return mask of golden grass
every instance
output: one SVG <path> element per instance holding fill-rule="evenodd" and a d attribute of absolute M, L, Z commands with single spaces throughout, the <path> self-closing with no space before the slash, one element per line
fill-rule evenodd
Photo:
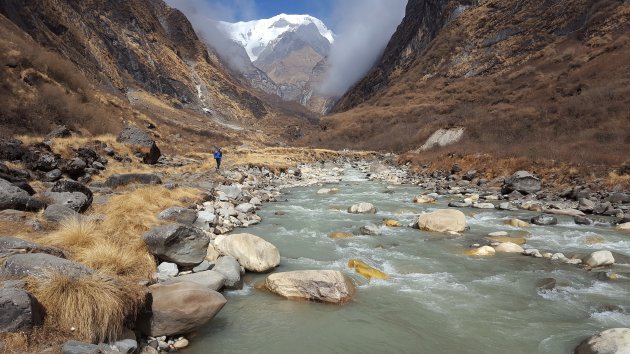
<path fill-rule="evenodd" d="M 139 286 L 123 282 L 98 274 L 75 276 L 57 273 L 50 273 L 43 277 L 37 278 L 28 278 L 27 283 L 27 288 L 38 300 L 46 310 L 45 326 L 66 330 L 72 330 L 82 340 L 99 342 L 106 340 L 116 340 L 122 333 L 124 324 L 126 319 L 135 317 L 143 299 L 143 293 Z"/>
<path fill-rule="evenodd" d="M 613 171 L 614 172 L 610 172 L 605 180 L 605 184 L 609 187 L 621 186 L 624 190 L 626 190 L 630 189 L 630 175 L 619 175 L 617 172 Z"/>
<path fill-rule="evenodd" d="M 47 351 L 52 347 L 59 349 L 51 352 L 56 353 L 60 352 L 61 345 L 66 341 L 72 339 L 71 333 L 61 331 L 55 328 L 49 328 L 37 327 L 27 333 L 23 332 L 9 333 L 0 333 L 0 352 L 8 354 L 39 353 Z"/>
<path fill-rule="evenodd" d="M 153 256 L 146 251 L 139 242 L 131 241 L 132 245 L 125 246 L 109 241 L 99 241 L 97 247 L 84 248 L 77 251 L 73 256 L 74 260 L 86 265 L 93 269 L 97 269 L 101 272 L 111 276 L 116 276 L 133 279 L 145 279 L 150 277 L 155 271 L 156 266 Z"/>
<path fill-rule="evenodd" d="M 52 233 L 41 238 L 39 242 L 47 245 L 64 248 L 74 252 L 79 249 L 92 247 L 97 241 L 99 237 L 99 232 L 97 229 L 97 223 L 88 217 L 75 218 L 68 218 L 62 221 L 59 229 Z"/>

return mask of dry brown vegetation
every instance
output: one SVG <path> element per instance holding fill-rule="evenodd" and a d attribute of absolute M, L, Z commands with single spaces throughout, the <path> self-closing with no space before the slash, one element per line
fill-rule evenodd
<path fill-rule="evenodd" d="M 52 273 L 41 277 L 27 279 L 27 288 L 38 300 L 46 310 L 46 326 L 74 332 L 75 337 L 82 340 L 99 342 L 109 339 L 115 339 L 122 333 L 125 320 L 129 318 L 134 318 L 139 306 L 144 299 L 144 293 L 138 285 L 98 274 L 89 274 L 77 276 L 56 273 Z"/>

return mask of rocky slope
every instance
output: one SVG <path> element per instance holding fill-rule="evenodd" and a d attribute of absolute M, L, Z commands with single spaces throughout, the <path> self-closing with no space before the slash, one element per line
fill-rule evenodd
<path fill-rule="evenodd" d="M 412 150 L 421 147 L 430 136 L 440 128 L 463 128 L 463 140 L 447 149 L 457 152 L 488 152 L 500 155 L 514 155 L 600 163 L 617 163 L 626 159 L 630 139 L 625 128 L 630 120 L 627 110 L 630 64 L 626 59 L 630 53 L 629 32 L 630 7 L 627 2 L 610 0 L 586 1 L 530 2 L 488 0 L 477 3 L 469 1 L 409 0 L 405 18 L 390 42 L 381 60 L 368 75 L 344 96 L 335 107 L 336 114 L 323 119 L 320 132 L 308 141 L 328 146 L 379 149 Z"/>
<path fill-rule="evenodd" d="M 3 40 L 4 54 L 3 79 L 5 92 L 2 96 L 10 102 L 19 102 L 4 107 L 3 118 L 16 131 L 20 131 L 20 117 L 43 100 L 53 102 L 58 105 L 62 98 L 70 101 L 66 110 L 70 111 L 89 100 L 91 107 L 79 111 L 103 111 L 98 117 L 94 117 L 95 125 L 120 127 L 123 120 L 133 120 L 144 115 L 144 119 L 162 123 L 170 128 L 159 132 L 165 135 L 195 135 L 199 138 L 234 139 L 244 130 L 241 125 L 255 129 L 268 127 L 284 129 L 273 122 L 286 113 L 273 108 L 254 92 L 240 84 L 223 65 L 214 52 L 208 51 L 204 43 L 199 40 L 188 20 L 181 12 L 167 6 L 160 0 L 106 1 L 84 1 L 48 0 L 35 3 L 19 0 L 9 0 L 0 3 L 3 32 L 9 34 Z M 60 123 L 68 123 L 63 112 L 58 112 Z M 88 128 L 82 122 L 76 122 L 76 129 Z M 41 131 L 47 131 L 49 127 L 43 123 Z M 74 112 L 74 116 L 81 116 L 80 112 Z M 39 113 L 32 116 L 49 115 Z"/>

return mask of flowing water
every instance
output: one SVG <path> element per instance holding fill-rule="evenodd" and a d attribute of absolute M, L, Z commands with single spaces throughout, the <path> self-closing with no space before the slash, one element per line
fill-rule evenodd
<path fill-rule="evenodd" d="M 614 327 L 630 327 L 628 280 L 600 281 L 595 274 L 572 266 L 515 254 L 498 254 L 492 257 L 467 257 L 462 253 L 472 243 L 491 232 L 500 231 L 516 234 L 520 231 L 503 223 L 510 217 L 532 217 L 535 213 L 464 209 L 470 228 L 461 238 L 449 238 L 405 227 L 385 228 L 383 236 L 355 236 L 350 239 L 334 240 L 327 237 L 328 233 L 340 231 L 351 232 L 368 223 L 381 224 L 383 218 L 397 219 L 404 225 L 410 224 L 418 212 L 447 207 L 447 198 L 434 205 L 413 205 L 412 198 L 422 192 L 417 186 L 395 186 L 364 180 L 358 171 L 348 169 L 342 182 L 335 186 L 341 190 L 336 195 L 317 195 L 318 186 L 287 190 L 288 203 L 267 204 L 261 212 L 263 223 L 244 231 L 261 236 L 278 247 L 283 258 L 277 272 L 306 269 L 334 269 L 346 272 L 357 282 L 357 292 L 352 302 L 342 306 L 288 300 L 253 287 L 266 276 L 247 274 L 245 290 L 225 292 L 228 302 L 221 312 L 192 338 L 188 353 L 545 353 L 570 353 L 583 338 L 601 330 Z M 588 253 L 595 250 L 606 249 L 629 256 L 630 238 L 609 228 L 576 226 L 570 218 L 559 217 L 558 226 L 531 227 L 527 245 L 545 251 Z M 389 274 L 391 279 L 367 281 L 347 268 L 347 261 L 357 258 Z M 364 201 L 373 203 L 379 211 L 374 215 L 353 215 L 344 211 L 349 205 Z M 541 278 L 556 278 L 558 286 L 553 290 L 538 290 L 536 284 Z M 602 311 L 603 305 L 619 305 L 624 312 Z M 274 215 L 279 210 L 285 211 L 287 215 Z M 604 242 L 589 245 L 594 240 Z"/>

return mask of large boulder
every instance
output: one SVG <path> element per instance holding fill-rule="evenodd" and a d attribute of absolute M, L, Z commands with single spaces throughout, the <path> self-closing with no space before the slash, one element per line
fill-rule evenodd
<path fill-rule="evenodd" d="M 90 206 L 90 202 L 88 198 L 85 194 L 78 192 L 47 192 L 43 194 L 51 200 L 53 204 L 60 205 L 68 208 L 76 212 L 82 212 L 86 210 Z"/>
<path fill-rule="evenodd" d="M 549 215 L 541 214 L 543 215 L 536 216 L 531 219 L 531 223 L 536 225 L 543 226 L 556 225 L 558 221 L 556 217 Z"/>
<path fill-rule="evenodd" d="M 161 336 L 169 336 L 190 332 L 203 325 L 214 317 L 223 307 L 227 301 L 221 294 L 196 283 L 186 282 L 178 282 L 169 284 L 156 284 L 149 287 L 151 301 L 148 309 L 139 316 L 137 328 L 143 334 L 154 337 Z"/>
<path fill-rule="evenodd" d="M 21 141 L 16 139 L 10 138 L 4 138 L 0 137 L 0 160 L 5 160 L 10 161 L 21 160 L 27 151 L 23 146 Z"/>
<path fill-rule="evenodd" d="M 6 258 L 0 270 L 0 276 L 20 278 L 30 276 L 39 277 L 44 276 L 46 272 L 53 271 L 73 276 L 77 276 L 87 274 L 91 274 L 93 271 L 82 264 L 51 255 L 42 253 L 29 253 L 27 254 L 16 254 Z"/>
<path fill-rule="evenodd" d="M 156 164 L 161 156 L 161 153 L 154 139 L 146 132 L 134 126 L 126 126 L 117 137 L 117 141 L 124 144 L 129 145 L 133 148 L 135 154 L 142 159 L 144 163 L 151 164 Z"/>
<path fill-rule="evenodd" d="M 205 259 L 208 245 L 211 239 L 202 230 L 184 225 L 178 224 L 170 224 L 156 227 L 150 230 L 143 235 L 143 239 L 150 252 L 161 260 L 175 263 L 180 266 L 194 266 L 200 263 Z"/>
<path fill-rule="evenodd" d="M 62 193 L 80 193 L 86 196 L 86 206 L 81 210 L 78 211 L 82 212 L 93 203 L 93 192 L 86 186 L 76 181 L 68 180 L 60 180 L 55 183 L 51 189 L 51 192 Z"/>
<path fill-rule="evenodd" d="M 241 267 L 236 258 L 229 256 L 223 256 L 216 260 L 215 264 L 212 270 L 217 272 L 221 274 L 226 278 L 224 284 L 225 288 L 231 290 L 235 290 L 242 289 L 243 283 L 241 276 Z"/>
<path fill-rule="evenodd" d="M 278 250 L 274 245 L 259 237 L 251 234 L 247 234 L 243 233 L 217 237 L 215 241 L 215 247 L 220 253 L 234 257 L 246 270 L 254 272 L 266 272 L 278 266 L 280 262 L 280 254 Z"/>
<path fill-rule="evenodd" d="M 351 206 L 348 210 L 349 213 L 358 214 L 373 214 L 377 211 L 373 204 L 369 203 L 362 202 L 362 203 L 355 204 Z"/>
<path fill-rule="evenodd" d="M 630 232 L 630 222 L 625 222 L 627 223 L 618 224 L 616 227 L 617 230 L 620 231 L 626 232 Z"/>
<path fill-rule="evenodd" d="M 524 252 L 524 249 L 519 245 L 515 243 L 511 242 L 503 242 L 501 243 L 495 247 L 495 251 L 501 253 L 520 253 Z"/>
<path fill-rule="evenodd" d="M 186 225 L 193 225 L 197 217 L 197 211 L 195 210 L 179 207 L 171 207 L 159 213 L 158 218 L 162 220 L 166 220 Z"/>
<path fill-rule="evenodd" d="M 120 350 L 114 350 L 111 346 L 104 343 L 95 344 L 76 341 L 75 340 L 71 340 L 64 343 L 61 349 L 61 354 L 109 354 L 120 353 Z"/>
<path fill-rule="evenodd" d="M 44 212 L 43 215 L 46 220 L 51 222 L 55 222 L 59 223 L 66 219 L 76 218 L 80 216 L 77 212 L 70 208 L 60 204 L 52 204 L 47 207 Z"/>
<path fill-rule="evenodd" d="M 37 211 L 45 208 L 47 204 L 34 198 L 25 190 L 14 184 L 4 179 L 0 179 L 0 210 L 5 210 L 10 209 L 24 211 Z"/>
<path fill-rule="evenodd" d="M 223 195 L 226 198 L 230 200 L 239 200 L 242 194 L 242 190 L 240 186 L 236 185 L 221 185 L 217 187 L 216 186 L 216 191 L 219 196 Z"/>
<path fill-rule="evenodd" d="M 630 328 L 613 328 L 601 332 L 585 340 L 575 349 L 574 354 L 625 354 L 630 353 Z"/>
<path fill-rule="evenodd" d="M 24 240 L 16 237 L 6 236 L 2 236 L 0 239 L 0 256 L 4 257 L 12 254 L 25 253 L 43 253 L 52 255 L 57 257 L 64 258 L 66 257 L 64 251 L 60 249 L 53 247 L 39 245 L 30 241 Z"/>
<path fill-rule="evenodd" d="M 527 194 L 535 193 L 541 190 L 541 183 L 540 179 L 529 172 L 525 171 L 517 171 L 510 177 L 505 180 L 502 189 L 502 194 L 508 194 L 514 191 L 517 191 L 522 193 Z"/>
<path fill-rule="evenodd" d="M 26 331 L 31 329 L 35 326 L 41 325 L 43 318 L 43 310 L 41 306 L 33 296 L 21 289 L 9 287 L 0 287 L 0 333 L 5 332 L 11 332 Z"/>
<path fill-rule="evenodd" d="M 154 174 L 129 173 L 131 174 L 115 174 L 109 177 L 104 184 L 106 187 L 113 188 L 123 186 L 134 183 L 137 184 L 147 184 L 149 185 L 162 184 L 162 181 L 160 177 Z"/>
<path fill-rule="evenodd" d="M 422 214 L 417 218 L 417 225 L 419 229 L 427 231 L 442 232 L 463 232 L 467 227 L 465 214 L 458 210 L 450 209 L 441 209 L 434 212 Z"/>
<path fill-rule="evenodd" d="M 265 285 L 267 289 L 277 294 L 290 299 L 304 299 L 321 302 L 334 303 L 344 303 L 350 301 L 355 291 L 355 286 L 351 279 L 339 271 L 327 270 L 305 270 L 303 271 L 296 271 L 276 273 L 270 275 L 266 278 Z"/>
<path fill-rule="evenodd" d="M 218 291 L 223 288 L 224 284 L 227 278 L 222 274 L 213 270 L 209 270 L 196 273 L 194 273 L 173 277 L 162 283 L 165 284 L 170 284 L 182 282 L 189 282 L 197 284 L 202 286 L 207 289 L 211 290 Z"/>
<path fill-rule="evenodd" d="M 615 259 L 610 251 L 603 250 L 601 251 L 597 251 L 593 252 L 587 257 L 582 262 L 591 268 L 611 265 L 615 263 Z"/>

